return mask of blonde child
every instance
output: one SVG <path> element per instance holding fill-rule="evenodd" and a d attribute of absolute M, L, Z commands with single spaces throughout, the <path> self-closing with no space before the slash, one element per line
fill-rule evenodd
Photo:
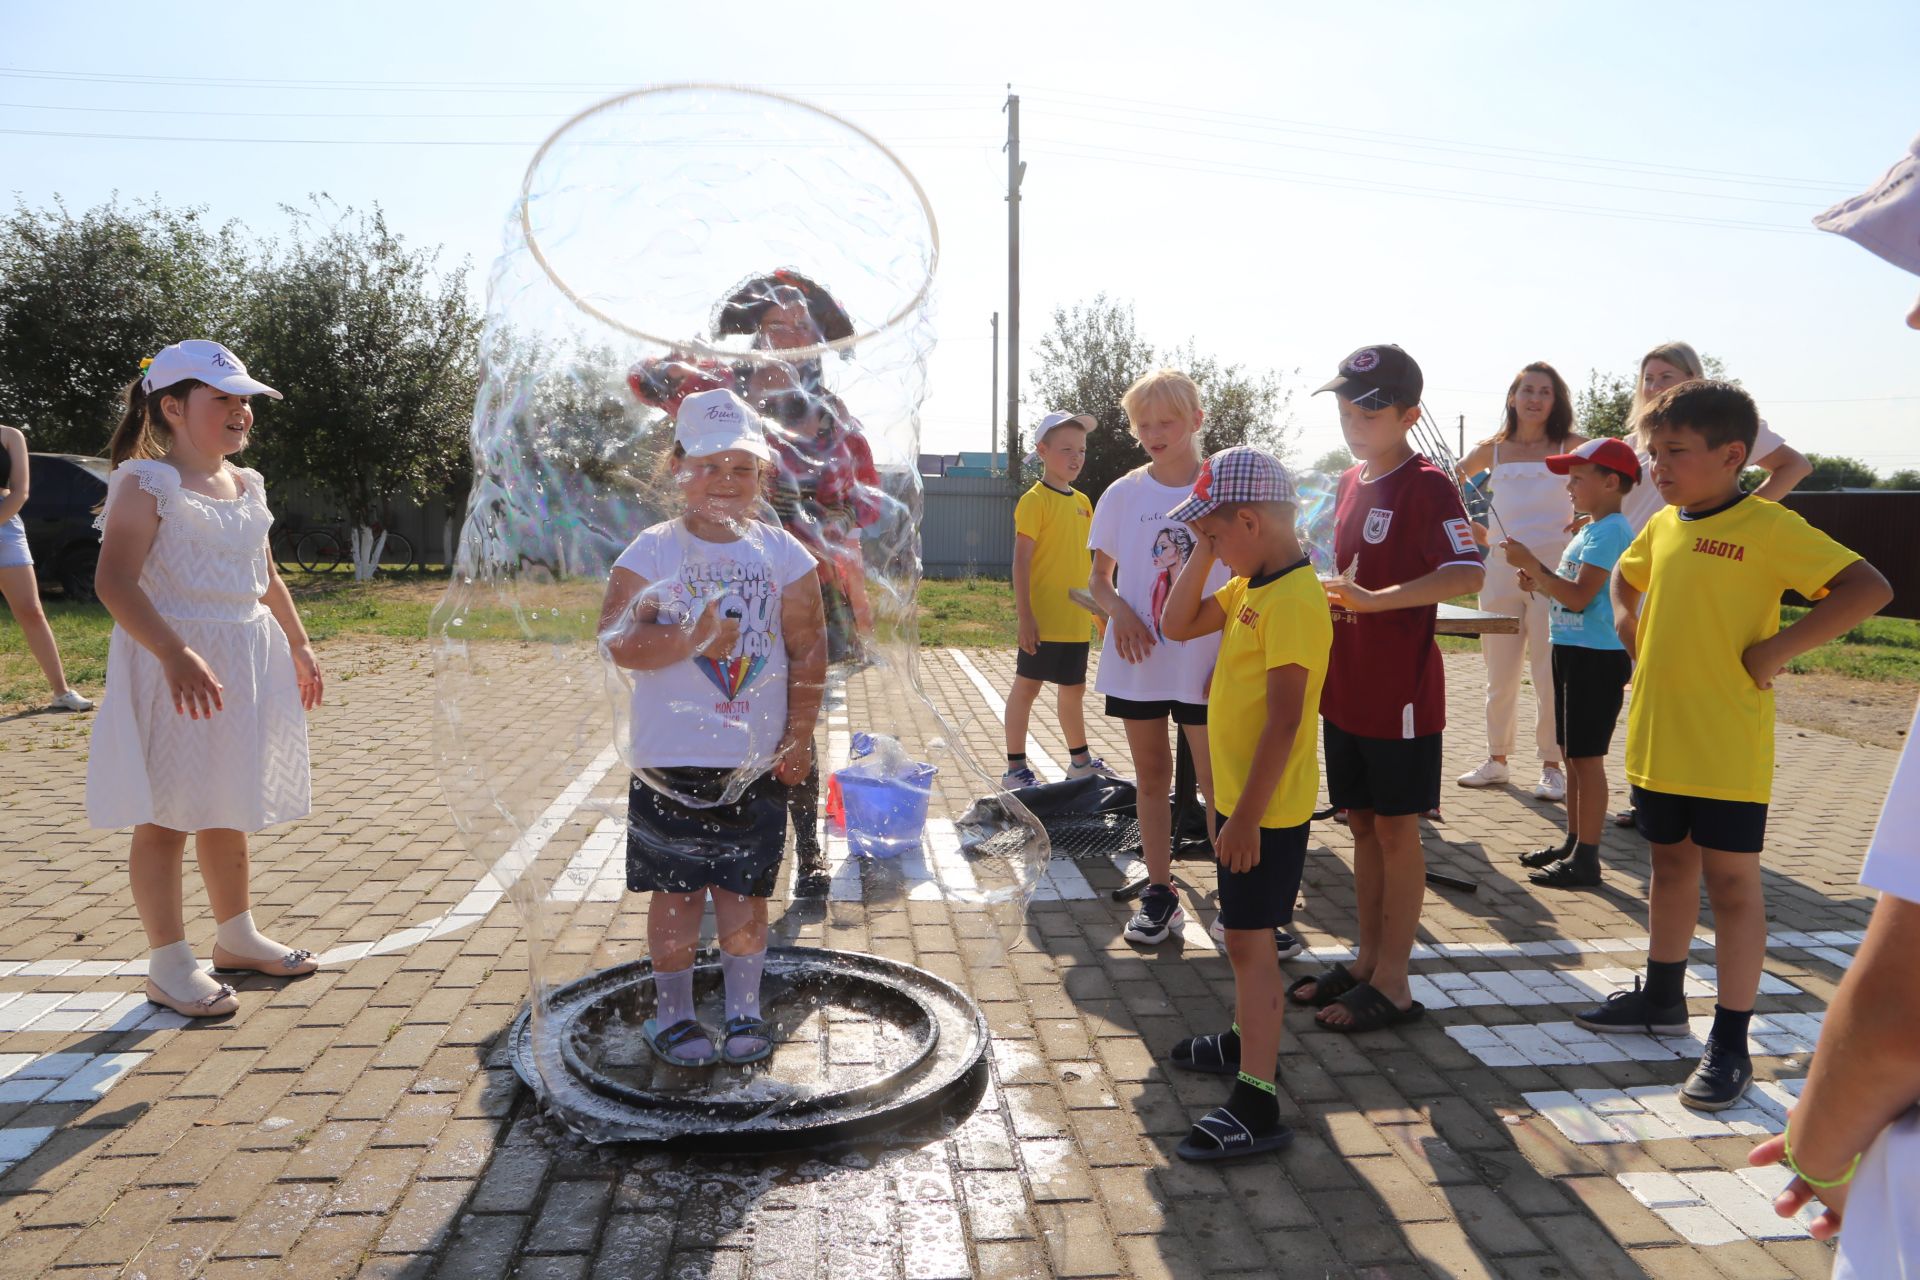
<path fill-rule="evenodd" d="M 1034 785 L 1040 780 L 1027 765 L 1026 748 L 1031 709 L 1045 683 L 1056 684 L 1058 721 L 1069 748 L 1068 778 L 1081 778 L 1104 770 L 1105 765 L 1090 754 L 1084 720 L 1084 695 L 1093 617 L 1070 598 L 1069 591 L 1086 585 L 1090 569 L 1088 539 L 1093 505 L 1072 484 L 1085 464 L 1088 432 L 1096 425 L 1089 415 L 1055 411 L 1043 416 L 1036 430 L 1035 450 L 1044 472 L 1016 505 L 1012 576 L 1018 626 L 1015 681 L 1008 695 L 1005 720 L 1007 767 L 1001 785 L 1009 790 Z"/>
<path fill-rule="evenodd" d="M 677 410 L 672 472 L 685 504 L 684 515 L 643 530 L 616 561 L 603 603 L 598 632 L 605 657 L 633 675 L 627 873 L 629 891 L 649 893 L 648 936 L 658 1009 L 643 1029 L 652 1052 L 669 1065 L 693 1068 L 758 1062 L 772 1054 L 773 1038 L 760 1010 L 759 991 L 767 941 L 767 899 L 775 889 L 786 838 L 788 792 L 808 777 L 826 667 L 826 632 L 815 562 L 805 545 L 781 528 L 753 518 L 762 501 L 762 469 L 772 453 L 759 421 L 733 391 L 721 389 L 688 395 Z M 704 902 L 712 896 L 721 950 L 726 1020 L 716 1033 L 698 1020 L 692 995 L 693 966 Z"/>
<path fill-rule="evenodd" d="M 1136 770 L 1141 846 L 1149 880 L 1138 911 L 1124 928 L 1126 940 L 1147 946 L 1164 942 L 1184 921 L 1184 912 L 1171 882 L 1171 810 L 1165 802 L 1173 778 L 1173 756 L 1167 730 L 1169 718 L 1187 737 L 1202 794 L 1212 796 L 1207 739 L 1207 687 L 1220 644 L 1217 634 L 1186 641 L 1165 638 L 1161 623 L 1166 594 L 1154 589 L 1169 568 L 1177 579 L 1179 566 L 1154 563 L 1156 542 L 1165 561 L 1172 546 L 1181 566 L 1192 553 L 1193 535 L 1167 513 L 1187 498 L 1201 470 L 1201 432 L 1204 416 L 1197 384 L 1183 372 L 1164 368 L 1141 377 L 1126 391 L 1122 402 L 1132 433 L 1148 456 L 1148 463 L 1110 484 L 1095 507 L 1088 540 L 1094 554 L 1090 593 L 1111 620 L 1095 687 L 1105 698 L 1105 714 L 1123 721 Z M 1208 594 L 1218 590 L 1229 579 L 1225 566 L 1216 564 L 1204 584 Z"/>
<path fill-rule="evenodd" d="M 295 606 L 268 553 L 269 513 L 260 474 L 227 461 L 246 447 L 254 421 L 249 396 L 281 394 L 253 378 L 232 352 L 212 341 L 192 340 L 164 348 L 126 392 L 125 413 L 109 444 L 114 470 L 99 525 L 104 537 L 96 575 L 97 594 L 114 619 L 105 692 L 92 731 L 86 797 L 90 825 L 133 829 L 130 864 L 131 891 L 151 948 L 146 992 L 149 1000 L 191 1017 L 230 1015 L 238 1007 L 233 989 L 202 972 L 184 935 L 181 865 L 188 833 L 194 833 L 197 858 L 216 922 L 214 973 L 300 977 L 318 967 L 310 952 L 276 943 L 256 930 L 250 910 L 248 833 L 306 816 L 310 799 L 305 713 L 321 705 L 324 680 Z"/>

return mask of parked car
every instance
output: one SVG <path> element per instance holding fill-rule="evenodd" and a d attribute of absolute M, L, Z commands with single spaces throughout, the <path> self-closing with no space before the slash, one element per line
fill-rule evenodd
<path fill-rule="evenodd" d="M 66 454 L 30 453 L 29 495 L 21 513 L 40 584 L 57 583 L 69 600 L 88 602 L 95 600 L 94 577 L 101 542 L 92 522 L 106 496 L 110 465 L 105 458 Z"/>

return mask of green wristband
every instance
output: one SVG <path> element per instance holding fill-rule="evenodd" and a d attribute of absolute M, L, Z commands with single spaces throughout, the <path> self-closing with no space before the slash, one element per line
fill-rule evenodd
<path fill-rule="evenodd" d="M 1783 1162 L 1796 1177 L 1809 1186 L 1817 1190 L 1830 1189 L 1848 1184 L 1854 1176 L 1862 1157 L 1860 1153 L 1854 1156 L 1844 1175 L 1834 1180 L 1824 1181 L 1816 1179 L 1804 1172 L 1797 1164 L 1792 1154 L 1790 1124 L 1785 1132 Z"/>

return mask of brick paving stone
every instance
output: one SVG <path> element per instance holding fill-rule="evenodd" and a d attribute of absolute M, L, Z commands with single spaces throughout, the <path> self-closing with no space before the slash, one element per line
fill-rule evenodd
<path fill-rule="evenodd" d="M 1119 1275 L 1121 1260 L 1110 1230 L 1097 1206 L 1078 1204 L 1046 1204 L 1037 1209 L 1038 1222 L 1055 1275 L 1066 1277 Z"/>
<path fill-rule="evenodd" d="M 1604 846 L 1614 893 L 1549 900 L 1518 879 L 1511 855 L 1552 833 L 1562 811 L 1519 794 L 1459 791 L 1427 838 L 1430 859 L 1481 882 L 1472 901 L 1430 894 L 1414 971 L 1426 983 L 1480 973 L 1505 1002 L 1436 1010 L 1423 1024 L 1357 1041 L 1329 1034 L 1291 1010 L 1281 1066 L 1283 1112 L 1300 1133 L 1288 1154 L 1223 1170 L 1178 1163 L 1170 1147 L 1225 1083 L 1166 1070 L 1173 1041 L 1224 1025 L 1232 992 L 1230 970 L 1213 948 L 1133 949 L 1117 936 L 1129 908 L 1104 896 L 1120 874 L 1099 860 L 1078 865 L 1097 897 L 986 910 L 906 897 L 773 912 L 780 937 L 868 949 L 913 960 L 971 989 L 995 1030 L 994 1079 L 975 1113 L 860 1148 L 873 1167 L 804 1158 L 614 1157 L 586 1152 L 540 1123 L 502 1056 L 501 1034 L 529 989 L 527 939 L 508 904 L 477 925 L 288 984 L 248 979 L 230 1023 L 170 1030 L 0 1032 L 0 1054 L 67 1052 L 150 1054 L 110 1091 L 83 1104 L 0 1103 L 0 1134 L 45 1125 L 53 1138 L 0 1178 L 0 1257 L 37 1275 L 71 1253 L 73 1276 L 140 1258 L 168 1264 L 213 1250 L 207 1273 L 466 1275 L 617 1273 L 623 1251 L 670 1275 L 942 1273 L 958 1257 L 977 1274 L 1047 1275 L 1086 1226 L 1106 1256 L 1067 1261 L 1137 1275 L 1363 1274 L 1374 1280 L 1429 1271 L 1545 1276 L 1591 1263 L 1596 1275 L 1822 1275 L 1832 1248 L 1806 1239 L 1693 1247 L 1623 1191 L 1614 1173 L 1711 1173 L 1740 1168 L 1749 1138 L 1699 1136 L 1582 1147 L 1528 1111 L 1521 1093 L 1672 1086 L 1680 1067 L 1634 1061 L 1488 1067 L 1446 1031 L 1476 1026 L 1526 1033 L 1568 1012 L 1553 980 L 1635 968 L 1645 953 L 1645 853 L 1634 834 L 1609 830 Z M 377 939 L 462 904 L 476 879 L 432 776 L 368 768 L 359 743 L 377 736 L 391 758 L 429 759 L 433 694 L 415 649 L 335 640 L 326 647 L 345 701 L 313 721 L 317 814 L 254 840 L 255 904 L 267 926 L 318 949 Z M 72 1021 L 138 984 L 117 968 L 144 946 L 125 898 L 123 838 L 78 825 L 84 754 L 38 717 L 0 724 L 0 750 L 32 744 L 36 769 L 8 816 L 43 858 L 0 886 L 0 1002 L 23 989 L 78 1001 Z M 1866 917 L 1852 878 L 1892 753 L 1782 726 L 1777 834 L 1767 873 L 1776 949 L 1762 1011 L 1769 1018 L 1819 1013 Z M 1331 825 L 1316 829 L 1299 928 L 1323 952 L 1352 944 L 1351 838 Z M 568 973 L 644 953 L 644 914 L 628 901 L 584 904 L 558 923 L 550 958 Z M 925 651 L 922 682 L 986 759 L 999 749 L 992 714 L 951 656 Z M 567 745 L 555 732 L 534 713 L 518 725 L 543 805 L 593 754 Z M 835 1264 L 779 1245 L 789 1228 L 830 1239 L 837 1215 L 850 1242 Z M 1478 657 L 1448 656 L 1450 696 L 1461 707 L 1482 696 Z M 1211 872 L 1186 862 L 1175 867 L 1197 922 L 1213 913 Z M 572 1195 L 592 1199 L 599 1235 L 576 1248 L 561 1226 Z M 1483 746 L 1471 717 L 1456 717 L 1445 767 L 1470 768 Z M 924 1204 L 929 1248 L 898 1249 L 896 1209 Z M 211 941 L 203 888 L 185 880 L 190 943 Z M 845 726 L 876 722 L 869 680 L 847 689 Z M 1124 739 L 1096 715 L 1093 747 L 1125 768 Z M 570 819 L 549 856 L 564 859 L 600 818 Z M 1011 678 L 1008 654 L 973 655 L 991 683 Z M 8 977 L 10 964 L 45 958 L 61 976 Z M 1043 709 L 1033 733 L 1057 759 L 1065 747 Z M 594 794 L 617 800 L 617 769 Z M 967 790 L 943 775 L 943 804 Z"/>

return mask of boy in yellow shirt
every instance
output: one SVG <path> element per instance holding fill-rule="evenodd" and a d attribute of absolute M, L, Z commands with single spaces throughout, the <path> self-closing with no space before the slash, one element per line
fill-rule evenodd
<path fill-rule="evenodd" d="M 1105 771 L 1104 762 L 1093 757 L 1088 749 L 1083 706 L 1093 615 L 1069 598 L 1069 590 L 1086 588 L 1092 564 L 1088 545 L 1092 508 L 1089 498 L 1071 487 L 1087 459 L 1086 436 L 1096 423 L 1089 415 L 1055 411 L 1045 415 L 1035 429 L 1036 449 L 1044 474 L 1021 498 L 1015 508 L 1015 544 L 1012 573 L 1018 624 L 1016 678 L 1007 700 L 1005 719 L 1007 766 L 1001 785 L 1009 790 L 1036 785 L 1039 780 L 1026 763 L 1026 747 L 1031 709 L 1044 683 L 1056 684 L 1059 723 L 1070 752 L 1068 779 Z"/>
<path fill-rule="evenodd" d="M 1228 1100 L 1196 1123 L 1176 1153 L 1191 1162 L 1219 1160 L 1284 1149 L 1293 1135 L 1279 1120 L 1276 1081 L 1284 1002 L 1274 931 L 1292 921 L 1318 789 L 1317 721 L 1334 634 L 1327 597 L 1297 538 L 1295 485 L 1281 462 L 1255 447 L 1241 446 L 1219 451 L 1204 465 L 1190 497 L 1166 514 L 1193 527 L 1197 542 L 1164 607 L 1160 626 L 1168 638 L 1182 641 L 1222 633 L 1207 704 L 1213 780 L 1214 842 L 1219 869 L 1219 915 L 1235 980 L 1235 1021 L 1230 1031 L 1183 1040 L 1172 1050 L 1175 1067 L 1237 1077 Z M 1202 593 L 1216 556 L 1236 575 L 1211 596 Z"/>
<path fill-rule="evenodd" d="M 1701 1060 L 1679 1092 L 1683 1104 L 1714 1112 L 1736 1104 L 1752 1080 L 1747 1032 L 1765 956 L 1766 918 L 1760 863 L 1773 770 L 1775 677 L 1792 659 L 1842 634 L 1889 603 L 1892 589 L 1872 566 L 1783 506 L 1742 492 L 1738 482 L 1758 431 L 1758 414 L 1748 393 L 1724 381 L 1702 380 L 1676 385 L 1648 405 L 1641 419 L 1652 443 L 1651 479 L 1666 502 L 1620 558 L 1612 581 L 1615 626 L 1636 666 L 1628 732 L 1627 771 L 1639 830 L 1652 844 L 1649 960 L 1645 982 L 1574 1019 L 1588 1029 L 1684 1036 L 1689 1029 L 1683 986 L 1703 875 L 1715 920 L 1718 986 L 1712 1029 Z M 1817 603 L 1801 620 L 1780 629 L 1780 597 L 1789 587 Z"/>

